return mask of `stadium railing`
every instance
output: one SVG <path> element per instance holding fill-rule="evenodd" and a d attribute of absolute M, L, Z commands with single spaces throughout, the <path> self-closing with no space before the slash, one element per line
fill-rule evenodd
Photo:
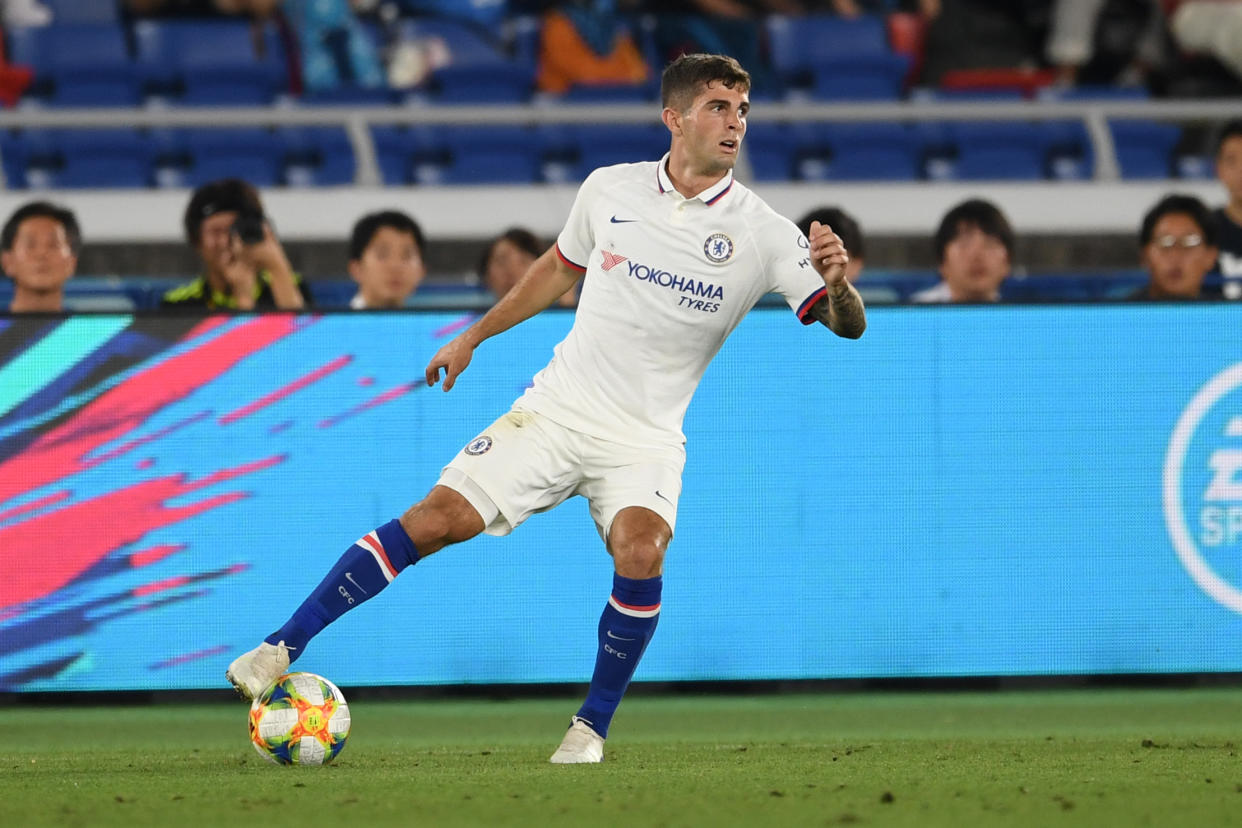
<path fill-rule="evenodd" d="M 386 125 L 464 125 L 633 124 L 653 122 L 655 108 L 650 104 L 617 104 L 508 105 L 389 107 L 300 106 L 253 108 L 124 108 L 22 109 L 0 113 L 0 129 L 23 129 L 223 127 L 340 126 L 346 130 L 356 159 L 355 185 L 378 186 L 382 183 L 371 127 Z M 956 102 L 915 100 L 889 103 L 762 103 L 762 117 L 765 122 L 800 123 L 1079 121 L 1087 131 L 1094 159 L 1094 180 L 1105 182 L 1120 180 L 1121 174 L 1109 121 L 1136 120 L 1182 123 L 1210 123 L 1236 117 L 1242 106 L 1236 99 L 1168 101 L 1090 101 Z"/>

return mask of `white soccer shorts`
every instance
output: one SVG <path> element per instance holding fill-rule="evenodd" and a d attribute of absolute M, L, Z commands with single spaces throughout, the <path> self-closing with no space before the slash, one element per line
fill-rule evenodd
<path fill-rule="evenodd" d="M 683 449 L 640 448 L 609 441 L 566 428 L 535 412 L 514 408 L 473 439 L 444 469 L 438 483 L 461 493 L 483 517 L 486 534 L 506 535 L 535 513 L 547 511 L 575 495 L 587 497 L 591 515 L 604 542 L 615 516 L 624 508 L 638 505 L 659 514 L 673 531 L 685 457 Z"/>

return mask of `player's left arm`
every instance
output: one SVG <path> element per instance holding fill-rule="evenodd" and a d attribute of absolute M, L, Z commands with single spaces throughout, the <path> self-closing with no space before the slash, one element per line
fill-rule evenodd
<path fill-rule="evenodd" d="M 811 265 L 824 280 L 828 292 L 808 310 L 808 315 L 823 324 L 839 336 L 854 339 L 860 338 L 867 326 L 864 305 L 860 295 L 846 278 L 845 273 L 849 258 L 841 239 L 827 226 L 813 221 L 808 236 Z"/>

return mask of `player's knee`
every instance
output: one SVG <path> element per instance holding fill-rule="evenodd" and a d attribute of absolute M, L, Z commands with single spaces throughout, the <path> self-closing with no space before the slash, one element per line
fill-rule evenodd
<path fill-rule="evenodd" d="M 625 577 L 640 579 L 654 577 L 662 573 L 662 566 L 667 540 L 656 533 L 632 533 L 614 537 L 610 546 L 616 572 Z"/>
<path fill-rule="evenodd" d="M 400 521 L 403 528 L 410 537 L 421 556 L 429 555 L 450 544 L 461 542 L 477 535 L 483 528 L 481 519 L 467 502 L 463 508 L 456 508 L 456 503 L 444 502 L 429 496 L 405 512 Z"/>

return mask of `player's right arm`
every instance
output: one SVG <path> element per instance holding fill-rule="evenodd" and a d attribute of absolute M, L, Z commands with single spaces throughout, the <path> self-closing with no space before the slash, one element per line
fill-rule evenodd
<path fill-rule="evenodd" d="M 456 379 L 470 363 L 474 350 L 484 341 L 518 324 L 550 306 L 575 284 L 583 273 L 567 265 L 557 254 L 555 245 L 532 263 L 525 275 L 481 318 L 438 351 L 427 366 L 426 381 L 429 386 L 434 386 L 439 379 L 440 370 L 445 369 L 443 389 L 448 392 L 453 386 Z"/>

